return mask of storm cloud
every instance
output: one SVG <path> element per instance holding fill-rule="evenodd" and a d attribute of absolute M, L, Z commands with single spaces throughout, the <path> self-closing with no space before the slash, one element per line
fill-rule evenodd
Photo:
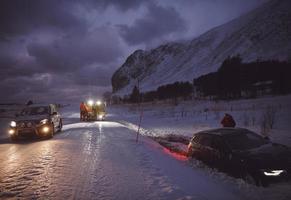
<path fill-rule="evenodd" d="M 0 34 L 1 38 L 9 40 L 12 36 L 25 34 L 33 31 L 57 29 L 68 31 L 69 30 L 73 31 L 75 30 L 79 30 L 86 27 L 86 21 L 79 16 L 76 16 L 73 11 L 75 10 L 77 5 L 72 3 L 75 1 L 55 0 L 24 0 L 1 0 L 0 7 L 0 24 L 1 30 Z"/>
<path fill-rule="evenodd" d="M 89 65 L 93 63 L 105 64 L 113 62 L 121 55 L 121 49 L 118 38 L 109 28 L 105 27 L 101 27 L 90 32 L 86 32 L 85 34 L 77 35 L 73 34 L 58 38 L 55 39 L 49 43 L 36 42 L 27 44 L 27 48 L 28 54 L 36 59 L 36 60 L 40 65 L 45 67 L 49 71 L 61 71 L 70 71 L 82 68 Z"/>
<path fill-rule="evenodd" d="M 124 25 L 119 25 L 120 33 L 126 42 L 130 45 L 136 45 L 142 43 L 146 44 L 154 40 L 161 39 L 172 34 L 182 32 L 186 30 L 186 25 L 185 21 L 181 18 L 180 14 L 172 7 L 164 7 L 153 4 L 151 4 L 148 8 L 146 15 L 142 18 L 137 19 L 132 26 Z"/>
<path fill-rule="evenodd" d="M 183 0 L 179 1 L 169 0 L 79 0 L 0 0 L 0 89 L 3 93 L 0 98 L 0 103 L 11 102 L 26 102 L 29 98 L 38 101 L 52 101 L 56 102 L 79 101 L 89 96 L 101 96 L 103 92 L 111 90 L 110 81 L 111 76 L 116 69 L 121 66 L 129 54 L 138 48 L 142 49 L 155 47 L 167 41 L 192 39 L 207 30 L 232 19 L 266 1 L 267 0 L 224 0 L 220 1 L 210 0 Z"/>

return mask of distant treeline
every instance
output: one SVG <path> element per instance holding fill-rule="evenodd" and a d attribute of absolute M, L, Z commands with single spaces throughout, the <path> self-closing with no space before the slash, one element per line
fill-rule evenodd
<path fill-rule="evenodd" d="M 172 99 L 176 101 L 179 98 L 187 99 L 193 97 L 201 98 L 210 97 L 213 99 L 227 99 L 252 98 L 268 94 L 277 95 L 291 93 L 291 63 L 276 60 L 264 61 L 259 60 L 248 63 L 243 63 L 241 57 L 239 55 L 226 58 L 217 72 L 210 73 L 199 77 L 193 80 L 193 84 L 189 82 L 178 82 L 161 86 L 156 90 L 143 93 L 140 93 L 139 89 L 135 86 L 130 96 L 126 96 L 121 100 L 128 103 L 147 102 L 158 100 Z"/>
<path fill-rule="evenodd" d="M 207 74 L 193 80 L 193 84 L 196 90 L 196 92 L 202 96 L 212 96 L 218 99 L 229 99 L 245 97 L 254 97 L 265 94 L 271 94 L 275 95 L 282 94 L 286 94 L 291 92 L 291 62 L 284 62 L 276 60 L 264 61 L 258 61 L 247 63 L 242 63 L 242 59 L 238 56 L 230 57 L 225 60 L 217 72 Z"/>
<path fill-rule="evenodd" d="M 154 91 L 144 92 L 146 93 L 140 93 L 137 87 L 135 86 L 130 96 L 123 99 L 124 100 L 122 101 L 135 103 L 140 101 L 144 102 L 148 102 L 156 100 L 175 99 L 182 97 L 185 99 L 190 96 L 191 96 L 193 89 L 193 85 L 189 82 L 176 82 L 172 84 L 169 84 L 158 87 L 158 89 Z"/>

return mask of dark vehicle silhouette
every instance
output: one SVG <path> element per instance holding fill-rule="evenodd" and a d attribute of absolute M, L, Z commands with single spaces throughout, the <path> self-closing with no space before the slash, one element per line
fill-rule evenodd
<path fill-rule="evenodd" d="M 242 178 L 250 183 L 263 186 L 267 186 L 270 182 L 281 181 L 285 179 L 289 179 L 291 171 L 291 152 L 290 148 L 283 145 L 274 143 L 249 130 L 240 128 L 220 128 L 195 133 L 188 146 L 188 155 L 202 161 L 211 167 L 217 168 L 217 169 L 237 178 Z"/>
<path fill-rule="evenodd" d="M 16 140 L 22 138 L 29 138 L 33 137 L 44 138 L 52 138 L 56 131 L 61 131 L 62 127 L 62 120 L 60 115 L 55 104 L 32 104 L 32 105 L 26 106 L 20 113 L 16 115 L 15 120 L 11 121 L 9 129 L 9 133 L 11 140 Z"/>

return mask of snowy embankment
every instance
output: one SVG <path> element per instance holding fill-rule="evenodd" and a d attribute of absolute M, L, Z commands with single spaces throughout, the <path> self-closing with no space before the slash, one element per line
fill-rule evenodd
<path fill-rule="evenodd" d="M 19 198 L 28 199 L 45 197 L 53 199 L 75 198 L 80 199 L 203 199 L 253 199 L 258 200 L 291 199 L 291 182 L 272 185 L 267 188 L 257 187 L 246 183 L 240 179 L 235 179 L 215 170 L 209 168 L 197 160 L 193 159 L 188 162 L 187 158 L 173 153 L 145 137 L 141 136 L 139 142 L 135 142 L 135 133 L 127 128 L 136 130 L 139 122 L 139 112 L 135 107 L 129 106 L 125 107 L 115 106 L 109 108 L 108 122 L 79 122 L 79 108 L 77 104 L 65 107 L 61 111 L 65 123 L 63 131 L 50 140 L 30 142 L 17 144 L 12 143 L 8 140 L 0 143 L 0 159 L 3 169 L 0 175 L 0 198 Z M 189 138 L 195 131 L 219 126 L 212 111 L 214 103 L 208 102 L 185 102 L 176 107 L 168 104 L 158 105 L 144 105 L 144 114 L 141 124 L 141 134 L 155 137 L 168 136 L 172 134 L 183 135 Z M 215 105 L 223 108 L 232 105 L 233 114 L 239 126 L 241 122 L 238 120 L 240 108 L 247 112 L 246 106 L 252 104 L 248 101 L 237 101 L 229 104 L 221 102 Z M 280 106 L 285 108 L 278 111 L 276 116 L 284 116 L 290 107 L 288 101 L 290 97 L 275 98 L 285 103 Z M 273 103 L 272 99 L 264 99 L 251 102 L 263 108 L 263 102 Z M 280 129 L 279 122 L 274 124 L 274 130 Z M 126 127 L 110 121 L 121 121 Z M 221 109 L 218 113 L 222 115 L 226 110 Z M 9 118 L 0 118 L 5 120 L 9 121 Z M 281 132 L 287 132 L 283 128 Z"/>
<path fill-rule="evenodd" d="M 202 101 L 192 100 L 194 101 L 181 102 L 176 106 L 170 103 L 160 103 L 143 104 L 139 107 L 135 105 L 123 105 L 111 106 L 109 110 L 109 119 L 115 120 L 121 122 L 134 129 L 137 130 L 141 114 L 142 112 L 141 128 L 140 130 L 141 134 L 156 137 L 172 135 L 180 135 L 191 138 L 194 133 L 203 130 L 220 127 L 220 122 L 226 112 L 227 113 L 231 114 L 234 118 L 238 127 L 248 128 L 260 134 L 269 136 L 272 141 L 291 146 L 291 95 L 288 96 L 268 97 L 258 99 L 254 99 L 231 101 Z M 268 128 L 271 124 L 272 128 Z"/>
<path fill-rule="evenodd" d="M 190 139 L 196 132 L 207 129 L 221 127 L 220 122 L 225 113 L 231 114 L 236 121 L 238 127 L 242 127 L 250 129 L 260 134 L 268 135 L 272 141 L 291 146 L 291 95 L 286 96 L 274 97 L 267 97 L 259 99 L 255 99 L 232 101 L 227 102 L 223 101 L 216 102 L 212 101 L 195 101 L 181 102 L 176 106 L 169 103 L 164 103 L 144 104 L 140 107 L 132 105 L 126 105 L 110 106 L 108 119 L 120 122 L 129 128 L 136 131 L 139 129 L 141 134 L 153 138 L 161 144 L 180 154 L 185 153 L 187 141 L 185 139 Z M 291 199 L 291 186 L 290 182 L 286 182 L 273 184 L 266 188 L 261 188 L 247 184 L 243 180 L 234 178 L 210 168 L 193 158 L 189 163 L 194 169 L 201 168 L 212 178 L 236 187 L 241 191 L 245 191 L 249 199 Z M 179 155 L 169 151 L 168 153 L 180 160 Z M 272 121 L 272 129 L 267 128 Z M 142 114 L 142 120 L 139 119 Z"/>

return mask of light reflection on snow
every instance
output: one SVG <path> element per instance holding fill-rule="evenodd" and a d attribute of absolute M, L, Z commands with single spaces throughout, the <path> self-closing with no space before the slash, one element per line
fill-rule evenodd
<path fill-rule="evenodd" d="M 91 147 L 92 139 L 92 132 L 90 131 L 86 131 L 85 133 L 87 142 L 85 144 L 83 152 L 87 154 L 91 154 L 92 150 L 92 145 Z"/>
<path fill-rule="evenodd" d="M 123 127 L 125 126 L 117 122 L 107 121 L 99 121 L 95 123 L 102 125 L 102 127 L 108 128 Z"/>
<path fill-rule="evenodd" d="M 67 131 L 67 130 L 83 128 L 88 128 L 92 127 L 92 128 L 96 127 L 96 124 L 101 124 L 103 129 L 103 127 L 106 128 L 110 128 L 123 127 L 125 126 L 121 124 L 116 122 L 105 121 L 101 121 L 99 122 L 80 122 L 72 124 L 68 124 L 63 126 L 63 131 Z"/>
<path fill-rule="evenodd" d="M 13 152 L 9 154 L 8 157 L 8 162 L 11 163 L 17 163 L 18 159 L 19 161 L 19 156 L 18 151 L 16 151 L 17 149 L 16 145 L 12 145 L 14 146 L 10 147 L 9 151 Z M 15 166 L 13 165 L 7 165 L 9 166 L 5 166 L 9 168 L 8 170 L 12 170 L 8 167 L 12 167 L 11 168 Z"/>
<path fill-rule="evenodd" d="M 182 154 L 176 153 L 178 152 L 173 152 L 168 149 L 164 147 L 163 148 L 163 152 L 164 152 L 169 155 L 173 157 L 178 160 L 183 161 L 187 161 L 188 159 L 188 157 Z"/>
<path fill-rule="evenodd" d="M 41 157 L 41 159 L 48 160 L 51 158 L 52 144 L 52 142 L 50 141 L 45 141 L 41 143 L 41 154 L 42 152 Z"/>
<path fill-rule="evenodd" d="M 98 123 L 99 132 L 101 135 L 102 131 L 102 123 Z"/>

